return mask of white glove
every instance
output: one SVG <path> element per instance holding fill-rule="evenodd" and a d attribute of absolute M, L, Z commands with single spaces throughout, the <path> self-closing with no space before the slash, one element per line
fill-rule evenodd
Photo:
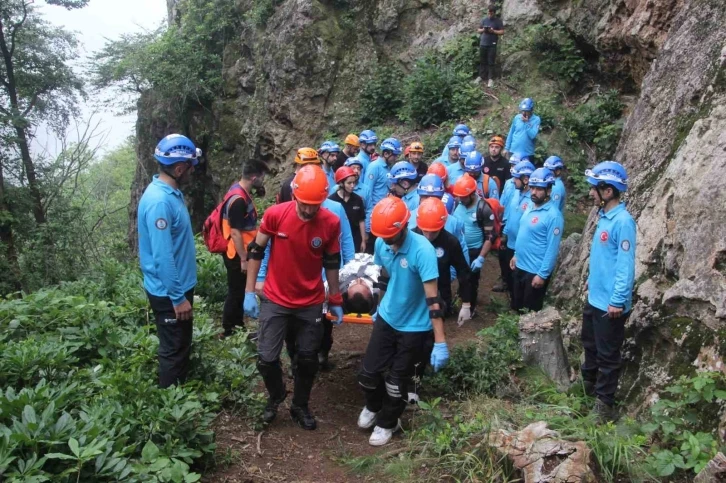
<path fill-rule="evenodd" d="M 459 327 L 463 326 L 463 325 L 466 321 L 471 319 L 471 308 L 470 304 L 462 304 L 462 306 L 459 313 L 457 322 Z"/>

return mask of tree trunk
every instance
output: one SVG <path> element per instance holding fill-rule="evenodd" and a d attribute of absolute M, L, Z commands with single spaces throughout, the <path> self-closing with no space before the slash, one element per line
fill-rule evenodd
<path fill-rule="evenodd" d="M 13 291 L 17 291 L 22 290 L 21 273 L 19 266 L 17 251 L 15 246 L 12 225 L 13 216 L 7 203 L 6 203 L 4 187 L 4 178 L 2 162 L 0 160 L 0 241 L 5 247 L 5 252 L 9 268 L 12 276 L 8 277 Z"/>
<path fill-rule="evenodd" d="M 520 318 L 519 327 L 520 346 L 524 363 L 538 367 L 547 375 L 548 375 L 561 391 L 567 390 L 570 384 L 569 369 L 567 354 L 564 347 L 560 327 L 561 317 L 556 309 L 549 307 L 541 311 L 527 314 Z"/>

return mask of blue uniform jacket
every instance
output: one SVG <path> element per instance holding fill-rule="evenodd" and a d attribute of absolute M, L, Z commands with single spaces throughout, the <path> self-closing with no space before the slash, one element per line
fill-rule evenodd
<path fill-rule="evenodd" d="M 502 189 L 502 192 L 499 200 L 501 205 L 504 209 L 503 219 L 503 223 L 506 223 L 507 217 L 507 206 L 512 199 L 515 191 L 516 193 L 516 187 L 515 187 L 513 178 L 509 178 L 505 183 Z"/>
<path fill-rule="evenodd" d="M 505 148 L 508 151 L 528 156 L 535 155 L 535 141 L 540 125 L 540 117 L 533 114 L 528 122 L 525 123 L 522 119 L 521 114 L 517 114 L 513 120 L 507 138 Z"/>
<path fill-rule="evenodd" d="M 355 157 L 355 158 L 360 160 L 363 164 L 361 172 L 362 177 L 365 174 L 367 169 L 371 162 L 370 157 L 367 153 L 361 150 Z"/>
<path fill-rule="evenodd" d="M 420 203 L 420 197 L 415 187 L 412 190 L 401 198 L 404 202 L 409 210 L 412 214 L 417 211 Z"/>
<path fill-rule="evenodd" d="M 551 196 L 552 200 L 561 212 L 564 212 L 565 207 L 566 203 L 566 190 L 563 182 L 560 178 L 556 178 L 554 186 L 552 187 Z"/>
<path fill-rule="evenodd" d="M 628 313 L 632 306 L 632 294 L 634 283 L 636 238 L 636 223 L 626 210 L 623 202 L 606 213 L 600 209 L 598 223 L 593 238 L 590 255 L 588 285 L 589 291 L 588 300 L 591 305 L 606 312 L 609 305 L 623 309 L 624 313 Z"/>
<path fill-rule="evenodd" d="M 505 211 L 505 216 L 507 220 L 504 229 L 504 234 L 507 235 L 507 248 L 511 249 L 515 249 L 517 236 L 521 218 L 524 213 L 532 204 L 530 189 L 524 193 L 515 189 L 511 199 Z"/>
<path fill-rule="evenodd" d="M 140 266 L 143 274 L 145 290 L 152 295 L 160 297 L 169 297 L 175 307 L 186 301 L 184 293 L 195 287 L 197 282 L 195 246 L 191 223 L 182 192 L 163 182 L 156 175 L 140 199 L 137 216 Z"/>
<path fill-rule="evenodd" d="M 366 213 L 366 232 L 370 232 L 370 217 L 373 209 L 379 201 L 388 195 L 389 191 L 387 174 L 391 171 L 385 160 L 382 157 L 370 163 L 365 173 L 364 182 L 370 198 Z"/>
<path fill-rule="evenodd" d="M 520 220 L 515 249 L 516 263 L 517 268 L 536 275 L 545 280 L 549 278 L 555 266 L 564 227 L 564 219 L 556 204 L 551 200 L 539 207 L 533 205 L 525 212 Z"/>
<path fill-rule="evenodd" d="M 461 162 L 458 162 L 447 165 L 447 169 L 448 179 L 448 183 L 453 186 L 459 178 L 465 174 L 465 170 L 462 166 Z"/>

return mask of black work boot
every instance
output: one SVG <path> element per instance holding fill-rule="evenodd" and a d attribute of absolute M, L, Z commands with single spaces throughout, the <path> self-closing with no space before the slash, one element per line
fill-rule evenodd
<path fill-rule="evenodd" d="M 262 377 L 269 396 L 268 401 L 263 414 L 263 420 L 265 424 L 270 424 L 275 418 L 279 404 L 285 400 L 287 394 L 284 383 L 282 379 L 282 370 L 279 361 L 269 363 L 258 361 L 257 367 Z"/>
<path fill-rule="evenodd" d="M 506 285 L 503 280 L 499 280 L 494 286 L 493 285 L 492 292 L 502 293 L 508 291 L 508 289 Z"/>
<path fill-rule="evenodd" d="M 279 405 L 286 399 L 287 393 L 285 392 L 281 399 L 274 400 L 270 397 L 267 402 L 266 406 L 263 413 L 263 420 L 264 424 L 268 425 L 273 422 L 276 416 Z"/>
<path fill-rule="evenodd" d="M 297 406 L 293 404 L 290 408 L 290 414 L 293 421 L 306 430 L 315 430 L 317 426 L 316 421 L 314 417 L 309 410 L 308 405 L 302 406 Z"/>
<path fill-rule="evenodd" d="M 613 406 L 609 405 L 600 399 L 598 397 L 590 414 L 592 416 L 594 416 L 596 424 L 600 425 L 602 424 L 606 424 L 610 422 L 615 422 L 619 419 L 619 415 L 617 409 Z"/>
<path fill-rule="evenodd" d="M 590 397 L 595 397 L 595 383 L 590 381 L 584 380 L 582 383 L 585 395 L 589 396 Z"/>
<path fill-rule="evenodd" d="M 319 370 L 323 372 L 328 372 L 332 371 L 335 367 L 334 363 L 331 362 L 327 353 L 322 353 L 322 352 L 318 354 Z"/>

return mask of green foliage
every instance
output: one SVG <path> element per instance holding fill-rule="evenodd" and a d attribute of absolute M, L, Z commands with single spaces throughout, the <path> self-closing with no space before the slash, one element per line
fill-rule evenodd
<path fill-rule="evenodd" d="M 376 69 L 372 76 L 364 85 L 359 98 L 360 104 L 360 118 L 363 123 L 382 123 L 396 116 L 403 105 L 403 73 L 399 68 L 392 65 L 383 64 Z"/>
<path fill-rule="evenodd" d="M 607 159 L 613 156 L 623 125 L 620 120 L 624 106 L 617 90 L 610 90 L 603 94 L 598 95 L 594 103 L 590 103 L 579 105 L 573 110 L 567 110 L 560 125 L 567 131 L 570 142 L 583 142 L 596 148 L 597 159 Z"/>
<path fill-rule="evenodd" d="M 215 449 L 212 423 L 222 404 L 233 403 L 255 416 L 260 412 L 260 398 L 253 392 L 256 384 L 254 351 L 243 332 L 220 342 L 217 329 L 206 314 L 204 302 L 196 304 L 191 380 L 183 386 L 159 390 L 156 379 L 156 354 L 158 340 L 148 323 L 150 318 L 139 274 L 109 262 L 108 268 L 94 279 L 85 279 L 40 291 L 22 298 L 0 300 L 0 472 L 0 479 L 11 481 L 130 481 L 195 482 L 201 477 L 192 470 L 193 465 L 210 458 Z"/>
<path fill-rule="evenodd" d="M 462 119 L 476 112 L 483 98 L 483 93 L 479 87 L 470 83 L 471 74 L 457 71 L 442 58 L 429 54 L 418 61 L 410 75 L 406 79 L 404 89 L 405 102 L 400 117 L 413 123 L 418 126 L 426 127 L 453 119 Z"/>
<path fill-rule="evenodd" d="M 447 366 L 432 377 L 427 384 L 434 394 L 452 395 L 461 398 L 467 395 L 485 394 L 492 395 L 500 384 L 507 380 L 513 367 L 517 364 L 520 359 L 517 322 L 518 316 L 507 313 L 499 316 L 495 325 L 484 329 L 478 333 L 478 342 L 458 346 L 454 348 Z"/>
<path fill-rule="evenodd" d="M 478 71 L 479 50 L 479 37 L 476 33 L 469 35 L 462 35 L 455 37 L 449 41 L 441 48 L 440 53 L 443 58 L 456 72 L 471 76 Z"/>
<path fill-rule="evenodd" d="M 539 59 L 538 67 L 541 72 L 554 78 L 572 84 L 580 80 L 585 70 L 586 63 L 580 51 L 572 38 L 563 26 L 559 24 L 550 24 L 548 25 L 537 25 L 533 27 L 531 49 L 532 53 Z"/>
<path fill-rule="evenodd" d="M 220 281 L 226 280 L 226 270 L 223 263 L 222 258 L 219 254 L 213 254 L 208 251 L 200 235 L 196 237 L 196 248 L 197 284 L 195 289 L 195 293 L 205 298 L 208 303 L 218 303 L 225 301 L 228 286 Z"/>
<path fill-rule="evenodd" d="M 251 8 L 244 15 L 245 20 L 257 27 L 262 28 L 266 26 L 268 20 L 275 12 L 276 5 L 280 3 L 278 0 L 253 0 Z"/>

